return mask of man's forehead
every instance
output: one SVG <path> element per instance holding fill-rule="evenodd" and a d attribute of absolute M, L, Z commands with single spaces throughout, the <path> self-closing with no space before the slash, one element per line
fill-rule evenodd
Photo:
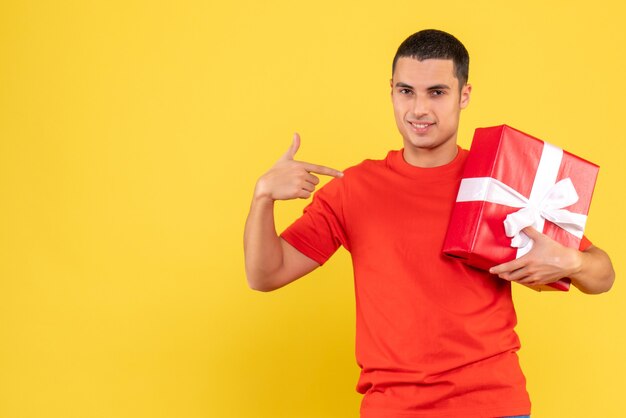
<path fill-rule="evenodd" d="M 449 84 L 454 80 L 458 83 L 454 71 L 454 62 L 450 59 L 428 59 L 420 60 L 410 57 L 402 57 L 397 60 L 393 76 L 394 83 L 399 82 L 411 85 L 420 84 L 418 85 Z"/>

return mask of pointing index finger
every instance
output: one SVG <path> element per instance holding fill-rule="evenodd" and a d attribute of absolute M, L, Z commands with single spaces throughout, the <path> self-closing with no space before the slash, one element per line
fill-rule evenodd
<path fill-rule="evenodd" d="M 334 177 L 341 177 L 344 175 L 341 171 L 324 166 L 310 163 L 302 162 L 303 166 L 305 170 L 311 173 L 326 175 Z"/>

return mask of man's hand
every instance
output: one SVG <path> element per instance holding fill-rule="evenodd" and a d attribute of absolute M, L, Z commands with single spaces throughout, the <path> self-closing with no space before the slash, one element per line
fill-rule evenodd
<path fill-rule="evenodd" d="M 311 196 L 316 187 L 319 183 L 319 178 L 311 173 L 326 175 L 336 177 L 340 177 L 344 174 L 337 170 L 323 166 L 294 160 L 294 158 L 300 146 L 300 134 L 294 133 L 293 142 L 290 148 L 274 165 L 271 169 L 262 176 L 257 182 L 254 194 L 255 199 L 262 198 L 268 198 L 273 201 L 278 200 L 286 200 L 300 198 L 305 199 Z"/>
<path fill-rule="evenodd" d="M 281 287 L 309 273 L 319 266 L 317 262 L 298 251 L 276 234 L 273 211 L 275 200 L 284 200 L 310 197 L 320 179 L 311 173 L 340 177 L 344 174 L 339 171 L 323 166 L 293 160 L 300 145 L 300 136 L 296 133 L 290 148 L 275 164 L 272 168 L 257 181 L 253 199 L 244 230 L 244 248 L 246 271 L 249 286 L 253 289 L 263 291 L 270 291 Z"/>
<path fill-rule="evenodd" d="M 614 283 L 615 273 L 609 256 L 601 249 L 592 245 L 582 252 L 576 249 L 565 247 L 531 227 L 527 227 L 522 231 L 534 241 L 533 248 L 525 255 L 515 260 L 493 267 L 489 271 L 503 279 L 531 286 L 549 284 L 565 277 L 572 279 L 572 284 L 584 293 L 596 294 L 608 291 Z"/>
<path fill-rule="evenodd" d="M 583 269 L 583 253 L 573 248 L 569 248 L 562 245 L 531 227 L 527 227 L 522 231 L 534 241 L 533 248 L 525 255 L 515 260 L 492 267 L 489 271 L 503 279 L 531 286 L 549 284 L 563 278 L 575 276 Z"/>

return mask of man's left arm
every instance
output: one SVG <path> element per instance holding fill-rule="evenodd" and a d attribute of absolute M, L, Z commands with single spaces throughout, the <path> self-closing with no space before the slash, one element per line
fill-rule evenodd
<path fill-rule="evenodd" d="M 601 249 L 592 245 L 583 251 L 566 247 L 531 227 L 524 228 L 524 233 L 534 241 L 533 248 L 525 255 L 515 260 L 492 267 L 489 271 L 505 280 L 514 281 L 529 286 L 548 284 L 563 278 L 570 278 L 574 286 L 584 293 L 595 294 L 606 292 L 612 287 L 615 275 L 611 261 L 608 255 Z"/>

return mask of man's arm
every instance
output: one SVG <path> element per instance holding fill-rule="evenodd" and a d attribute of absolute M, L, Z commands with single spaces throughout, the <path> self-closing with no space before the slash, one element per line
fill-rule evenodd
<path fill-rule="evenodd" d="M 570 278 L 574 286 L 584 293 L 595 294 L 606 292 L 612 287 L 615 275 L 610 258 L 604 251 L 593 245 L 581 252 L 576 249 L 565 247 L 531 227 L 523 230 L 534 242 L 533 247 L 529 253 L 515 260 L 491 268 L 490 273 L 495 274 L 503 279 L 527 285 L 539 285 L 551 283 L 563 278 Z"/>
<path fill-rule="evenodd" d="M 603 293 L 610 290 L 614 282 L 615 275 L 611 261 L 607 253 L 599 248 L 592 245 L 579 255 L 583 258 L 581 271 L 570 275 L 569 277 L 577 288 L 584 293 L 591 294 Z"/>
<path fill-rule="evenodd" d="M 249 214 L 246 222 L 244 234 L 244 244 L 245 264 L 248 283 L 253 290 L 270 291 L 281 287 L 307 274 L 319 266 L 317 262 L 301 253 L 276 234 L 274 219 L 274 201 L 279 200 L 286 200 L 300 198 L 305 199 L 311 196 L 319 180 L 313 173 L 338 177 L 342 176 L 342 172 L 326 167 L 293 160 L 300 145 L 300 136 L 296 133 L 291 147 L 277 162 L 274 166 L 257 181 Z"/>

